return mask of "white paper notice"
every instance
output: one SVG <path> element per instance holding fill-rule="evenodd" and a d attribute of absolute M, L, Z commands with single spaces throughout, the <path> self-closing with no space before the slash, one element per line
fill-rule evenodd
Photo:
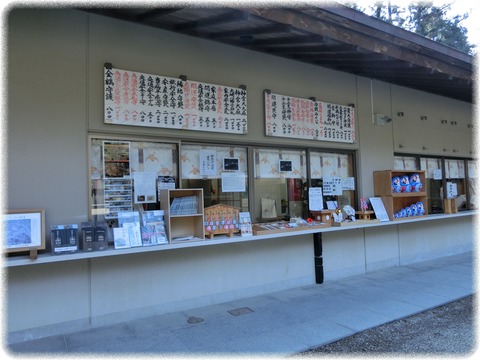
<path fill-rule="evenodd" d="M 199 153 L 199 165 L 200 175 L 205 176 L 214 176 L 217 174 L 217 170 L 216 151 L 214 150 L 200 150 Z"/>
<path fill-rule="evenodd" d="M 336 210 L 338 206 L 336 201 L 328 201 L 326 202 L 327 204 L 327 209 L 332 210 Z"/>
<path fill-rule="evenodd" d="M 133 172 L 134 186 L 134 199 L 135 204 L 146 203 L 155 203 L 157 198 L 156 197 L 156 189 L 155 185 L 156 179 L 156 174 L 153 172 Z"/>
<path fill-rule="evenodd" d="M 434 176 L 432 176 L 434 180 L 442 180 L 443 176 L 442 178 L 442 170 L 440 169 L 435 169 L 433 170 L 432 171 L 432 175 Z"/>
<path fill-rule="evenodd" d="M 355 178 L 353 177 L 348 177 L 344 179 L 343 178 L 343 182 L 342 186 L 343 190 L 355 190 Z"/>
<path fill-rule="evenodd" d="M 318 211 L 323 210 L 323 203 L 322 188 L 320 187 L 310 187 L 309 190 L 309 210 L 312 211 Z"/>
<path fill-rule="evenodd" d="M 225 192 L 245 192 L 246 190 L 245 179 L 245 173 L 222 172 L 222 191 Z"/>
<path fill-rule="evenodd" d="M 323 180 L 323 195 L 342 195 L 342 178 L 340 177 L 324 177 Z"/>
<path fill-rule="evenodd" d="M 458 196 L 457 184 L 456 183 L 448 182 L 447 183 L 447 199 L 452 199 Z"/>
<path fill-rule="evenodd" d="M 158 176 L 158 191 L 159 193 L 161 189 L 175 189 L 176 184 L 175 183 L 175 178 L 172 176 Z"/>
<path fill-rule="evenodd" d="M 381 198 L 369 198 L 370 202 L 375 213 L 376 218 L 380 220 L 381 221 L 390 221 L 388 214 L 384 206 L 383 202 Z"/>

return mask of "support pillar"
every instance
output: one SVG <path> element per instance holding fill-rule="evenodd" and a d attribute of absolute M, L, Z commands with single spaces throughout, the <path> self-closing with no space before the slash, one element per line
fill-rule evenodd
<path fill-rule="evenodd" d="M 324 280 L 323 264 L 322 251 L 323 253 L 322 244 L 322 234 L 323 233 L 319 232 L 313 234 L 314 250 L 314 257 L 315 275 L 316 283 L 318 284 L 322 284 Z"/>

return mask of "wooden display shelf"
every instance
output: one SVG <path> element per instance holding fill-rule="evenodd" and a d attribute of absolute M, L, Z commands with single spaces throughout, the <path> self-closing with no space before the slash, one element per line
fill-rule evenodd
<path fill-rule="evenodd" d="M 381 198 L 390 220 L 393 221 L 401 220 L 415 217 L 419 217 L 428 215 L 427 193 L 425 171 L 419 170 L 386 170 L 382 171 L 374 171 L 374 189 L 375 195 Z M 392 178 L 397 176 L 400 177 L 406 175 L 410 177 L 413 174 L 419 174 L 422 185 L 422 191 L 416 192 L 394 192 L 392 189 Z M 409 217 L 395 218 L 394 214 L 421 201 L 423 203 L 424 213 L 423 215 L 417 215 Z"/>
<path fill-rule="evenodd" d="M 428 215 L 427 199 L 427 195 L 416 195 L 418 196 L 404 197 L 381 196 L 382 201 L 388 214 L 390 220 L 395 221 L 413 217 L 417 217 L 424 216 Z M 424 208 L 424 215 L 419 215 L 408 217 L 398 218 L 394 218 L 394 214 L 402 209 L 410 206 L 417 203 L 422 201 Z"/>
<path fill-rule="evenodd" d="M 168 238 L 170 243 L 190 241 L 196 241 L 205 239 L 204 227 L 203 204 L 203 189 L 162 189 L 160 192 L 160 207 L 164 212 L 165 222 Z M 187 204 L 184 206 L 188 209 L 186 214 L 172 213 L 172 202 L 176 199 L 185 198 L 193 196 L 197 197 L 196 207 Z"/>
<path fill-rule="evenodd" d="M 411 196 L 417 194 L 426 195 L 426 176 L 424 170 L 385 170 L 381 171 L 373 171 L 375 195 L 378 196 L 386 195 L 391 196 L 406 197 Z M 406 175 L 409 177 L 414 174 L 419 174 L 422 185 L 422 190 L 419 192 L 410 191 L 412 192 L 396 192 L 392 191 L 392 179 L 397 176 L 401 178 L 402 176 Z"/>

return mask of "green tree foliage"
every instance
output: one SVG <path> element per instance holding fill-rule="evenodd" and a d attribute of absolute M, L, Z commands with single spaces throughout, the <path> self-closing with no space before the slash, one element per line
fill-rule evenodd
<path fill-rule="evenodd" d="M 434 6 L 432 1 L 415 1 L 410 3 L 406 6 L 393 5 L 390 0 L 383 1 L 378 0 L 365 8 L 350 1 L 344 1 L 343 4 L 354 9 L 415 33 L 468 54 L 473 54 L 473 46 L 468 42 L 467 33 L 467 29 L 461 25 L 461 22 L 467 18 L 468 14 L 449 16 L 449 11 L 452 4 L 447 4 L 440 6 Z"/>

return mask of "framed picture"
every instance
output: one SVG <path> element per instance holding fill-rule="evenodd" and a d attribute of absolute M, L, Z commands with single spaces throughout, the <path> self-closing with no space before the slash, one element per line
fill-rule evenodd
<path fill-rule="evenodd" d="M 45 222 L 44 209 L 22 209 L 20 210 L 11 210 L 3 215 L 5 230 L 4 248 L 7 253 L 15 252 L 19 252 L 31 250 L 40 250 L 45 249 Z"/>
<path fill-rule="evenodd" d="M 223 161 L 223 169 L 226 171 L 238 171 L 239 169 L 239 159 L 237 158 L 224 158 Z"/>
<path fill-rule="evenodd" d="M 112 141 L 103 141 L 103 150 L 104 172 L 104 178 L 122 178 L 130 176 L 130 142 Z"/>
<path fill-rule="evenodd" d="M 288 160 L 279 160 L 279 171 L 282 172 L 288 172 L 292 171 L 292 161 Z"/>

